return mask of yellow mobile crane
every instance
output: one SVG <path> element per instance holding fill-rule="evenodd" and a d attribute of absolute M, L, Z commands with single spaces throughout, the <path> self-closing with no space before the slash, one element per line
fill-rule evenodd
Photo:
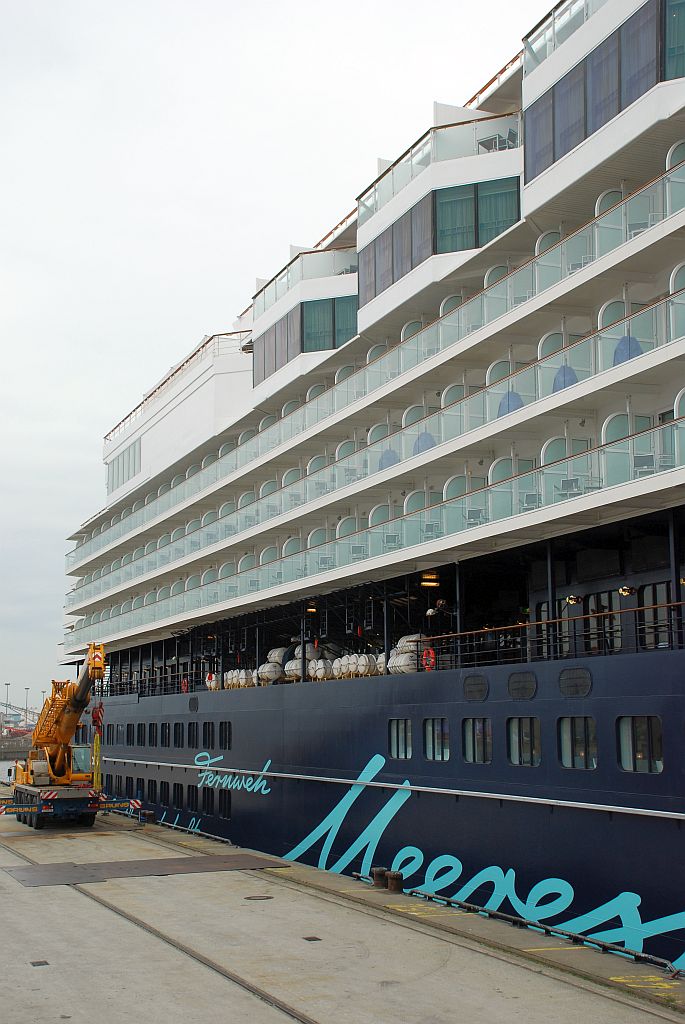
<path fill-rule="evenodd" d="M 18 820 L 35 828 L 43 828 L 47 816 L 75 820 L 86 826 L 93 826 L 98 809 L 129 806 L 128 800 L 124 804 L 109 799 L 100 793 L 101 783 L 99 764 L 94 765 L 90 746 L 72 744 L 82 716 L 89 702 L 92 683 L 105 677 L 105 658 L 103 645 L 90 644 L 87 656 L 76 682 L 52 680 L 52 693 L 45 702 L 32 736 L 32 747 L 25 760 L 16 762 L 13 785 L 13 799 L 0 802 L 0 813 L 16 813 Z M 99 717 L 98 728 L 102 725 Z"/>

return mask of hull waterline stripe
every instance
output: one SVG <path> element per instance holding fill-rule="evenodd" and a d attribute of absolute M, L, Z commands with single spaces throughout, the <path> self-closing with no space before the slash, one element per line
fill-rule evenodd
<path fill-rule="evenodd" d="M 267 778 L 306 781 L 391 790 L 475 798 L 597 811 L 629 815 L 662 818 L 670 820 L 685 820 L 685 813 L 663 811 L 644 808 L 626 807 L 618 805 L 609 805 L 489 792 L 403 784 L 290 773 L 232 768 L 212 766 L 212 773 L 253 776 L 258 775 Z M 103 761 L 115 763 L 155 767 L 181 768 L 196 771 L 203 770 L 204 766 L 174 762 L 162 762 L 110 757 L 104 757 Z"/>

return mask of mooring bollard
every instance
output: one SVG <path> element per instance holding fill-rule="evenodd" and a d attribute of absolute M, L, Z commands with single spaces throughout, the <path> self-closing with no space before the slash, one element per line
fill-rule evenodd
<path fill-rule="evenodd" d="M 386 874 L 388 892 L 399 893 L 403 892 L 403 888 L 404 878 L 402 872 L 392 871 L 388 871 Z"/>
<path fill-rule="evenodd" d="M 387 880 L 388 872 L 388 868 L 377 866 L 371 868 L 371 874 L 373 881 L 373 886 L 377 888 L 387 888 L 388 884 Z"/>

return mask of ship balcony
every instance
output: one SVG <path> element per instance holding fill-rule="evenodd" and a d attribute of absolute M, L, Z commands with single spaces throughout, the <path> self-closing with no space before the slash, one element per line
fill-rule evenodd
<path fill-rule="evenodd" d="M 427 326 L 276 421 L 220 455 L 218 459 L 143 506 L 107 526 L 66 555 L 67 572 L 73 572 L 126 536 L 168 516 L 169 511 L 190 504 L 200 496 L 255 468 L 256 462 L 269 460 L 285 446 L 294 447 L 335 420 L 347 418 L 352 410 L 386 397 L 409 380 L 416 381 L 422 373 L 433 372 L 450 359 L 478 345 L 499 331 L 503 337 L 554 300 L 558 305 L 569 293 L 603 286 L 602 278 L 613 268 L 644 253 L 642 268 L 653 267 L 658 243 L 666 246 L 671 257 L 673 233 L 685 225 L 685 163 L 680 164 L 593 220 Z"/>
<path fill-rule="evenodd" d="M 67 595 L 66 610 L 81 609 L 108 593 L 209 555 L 285 521 L 290 525 L 309 510 L 338 502 L 354 488 L 355 493 L 416 470 L 417 458 L 423 471 L 428 472 L 432 462 L 449 457 L 476 440 L 479 445 L 526 422 L 526 432 L 530 434 L 533 417 L 544 415 L 539 429 L 544 433 L 546 418 L 558 415 L 572 403 L 596 403 L 601 389 L 622 388 L 624 381 L 638 377 L 641 385 L 661 386 L 675 375 L 673 359 L 682 359 L 685 348 L 685 288 L 671 296 L 486 385 L 475 394 L 464 396 L 462 387 L 444 389 L 441 410 L 418 419 L 407 415 L 408 424 L 357 451 L 353 450 L 328 466 L 327 461 L 313 472 L 279 487 L 276 480 L 264 484 L 264 494 L 240 508 L 233 498 L 186 526 L 181 526 L 121 555 Z M 651 385 L 650 371 L 662 374 L 662 381 Z M 399 361 L 395 372 L 403 372 Z"/>
<path fill-rule="evenodd" d="M 343 248 L 299 253 L 293 260 L 255 294 L 253 301 L 253 335 L 258 335 L 279 317 L 281 309 L 286 312 L 297 300 L 290 295 L 297 286 L 307 282 L 349 277 L 357 274 L 357 253 L 354 247 Z M 356 277 L 350 278 L 351 286 L 343 289 L 346 295 L 351 290 L 356 291 Z M 264 316 L 275 306 L 279 307 L 268 319 Z M 308 294 L 306 298 L 318 298 L 318 295 Z M 284 301 L 289 295 L 293 301 Z"/>
<path fill-rule="evenodd" d="M 461 161 L 465 158 L 482 157 L 518 149 L 521 144 L 521 116 L 516 113 L 487 117 L 475 118 L 470 121 L 431 128 L 411 147 L 377 178 L 358 198 L 358 230 L 368 222 L 429 168 L 437 164 L 452 161 Z M 454 184 L 467 179 L 457 174 L 457 180 L 450 180 L 454 175 L 447 175 L 451 178 L 445 184 Z M 420 186 L 417 195 L 431 188 L 430 184 Z M 358 238 L 358 248 L 364 244 L 362 238 Z M 409 204 L 414 201 L 414 189 Z M 393 210 L 393 218 L 398 212 Z"/>
<path fill-rule="evenodd" d="M 524 75 L 529 75 L 538 67 L 579 29 L 598 11 L 606 4 L 608 0 L 563 0 L 523 38 L 523 65 Z"/>
<path fill-rule="evenodd" d="M 165 633 L 179 624 L 210 619 L 220 613 L 260 604 L 307 590 L 325 593 L 356 577 L 367 578 L 371 571 L 378 579 L 438 562 L 448 557 L 456 559 L 507 544 L 516 544 L 604 521 L 613 521 L 653 510 L 682 499 L 685 485 L 685 416 L 672 422 L 623 437 L 550 464 L 465 493 L 460 496 L 282 557 L 272 556 L 263 564 L 253 564 L 223 579 L 214 574 L 203 583 L 197 574 L 191 588 L 175 594 L 165 589 L 134 609 L 130 601 L 112 611 L 98 612 L 79 623 L 65 636 L 65 651 L 70 654 L 82 650 L 89 641 L 111 642 L 135 633 Z"/>

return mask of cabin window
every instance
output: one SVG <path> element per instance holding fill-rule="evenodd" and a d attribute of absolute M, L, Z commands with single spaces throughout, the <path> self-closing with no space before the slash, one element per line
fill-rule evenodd
<path fill-rule="evenodd" d="M 166 781 L 161 781 L 159 787 L 160 799 L 160 803 L 164 806 L 169 806 L 169 783 Z"/>
<path fill-rule="evenodd" d="M 183 805 L 183 785 L 179 783 L 174 783 L 173 786 L 172 795 L 173 807 L 177 809 L 182 809 Z"/>
<path fill-rule="evenodd" d="M 160 747 L 170 747 L 170 742 L 171 734 L 170 723 L 166 722 L 162 722 L 160 728 Z"/>
<path fill-rule="evenodd" d="M 198 788 L 194 785 L 187 785 L 187 809 L 192 812 L 198 811 Z"/>
<path fill-rule="evenodd" d="M 136 778 L 135 794 L 137 799 L 143 800 L 145 796 L 145 780 L 140 777 Z"/>
<path fill-rule="evenodd" d="M 106 744 L 109 746 L 113 745 L 114 741 L 114 725 L 110 723 L 106 727 Z"/>
<path fill-rule="evenodd" d="M 184 745 L 184 723 L 180 722 L 175 722 L 173 730 L 173 744 L 175 748 L 182 748 Z"/>
<path fill-rule="evenodd" d="M 223 789 L 219 791 L 218 807 L 219 805 L 219 817 L 226 819 L 230 819 L 231 815 L 231 792 Z"/>
<path fill-rule="evenodd" d="M 116 745 L 119 746 L 124 745 L 125 739 L 125 726 L 122 724 L 116 724 Z"/>
<path fill-rule="evenodd" d="M 120 775 L 115 775 L 115 792 L 117 796 L 123 795 L 123 777 Z"/>
<path fill-rule="evenodd" d="M 126 726 L 126 742 L 127 746 L 135 746 L 135 727 L 133 723 L 128 723 Z"/>
<path fill-rule="evenodd" d="M 145 747 L 146 728 L 145 723 L 137 723 L 137 747 Z"/>
<path fill-rule="evenodd" d="M 492 759 L 492 727 L 490 718 L 477 717 L 464 719 L 462 725 L 463 756 L 466 763 L 477 763 L 481 764 L 490 763 Z"/>
<path fill-rule="evenodd" d="M 559 755 L 561 763 L 565 768 L 582 769 L 595 769 L 597 765 L 597 739 L 595 718 L 590 717 L 563 717 L 558 720 Z"/>
<path fill-rule="evenodd" d="M 624 716 L 617 719 L 619 762 L 621 768 L 625 771 L 643 773 L 661 773 L 663 769 L 663 756 L 662 727 L 660 718 L 656 716 Z"/>
<path fill-rule="evenodd" d="M 214 815 L 214 790 L 203 785 L 202 790 L 202 810 L 204 814 L 210 815 Z"/>
<path fill-rule="evenodd" d="M 447 718 L 425 718 L 423 723 L 424 741 L 424 755 L 427 760 L 444 761 L 449 760 L 450 753 L 449 740 L 449 722 Z"/>
<path fill-rule="evenodd" d="M 670 608 L 664 607 L 670 603 L 670 583 L 666 581 L 643 586 L 639 589 L 638 604 L 641 609 L 638 614 L 638 629 L 640 646 L 646 649 L 665 648 L 670 647 Z"/>
<path fill-rule="evenodd" d="M 157 737 L 158 733 L 157 728 L 157 723 L 148 723 L 148 746 L 153 747 L 157 747 Z"/>
<path fill-rule="evenodd" d="M 214 721 L 203 722 L 203 746 L 205 750 L 214 749 L 215 741 L 215 730 Z"/>
<path fill-rule="evenodd" d="M 133 797 L 134 793 L 134 782 L 133 777 L 127 776 L 125 782 L 125 794 L 129 799 Z"/>
<path fill-rule="evenodd" d="M 154 779 L 149 779 L 147 785 L 147 796 L 148 802 L 153 804 L 157 802 L 157 781 Z"/>
<path fill-rule="evenodd" d="M 389 750 L 389 757 L 396 759 L 410 759 L 412 755 L 411 719 L 390 719 L 388 732 L 389 740 L 388 746 Z"/>
<path fill-rule="evenodd" d="M 231 749 L 232 741 L 232 723 L 229 721 L 221 721 L 219 724 L 219 750 L 227 750 Z"/>
<path fill-rule="evenodd" d="M 621 617 L 618 613 L 619 607 L 619 596 L 617 590 L 611 590 L 587 595 L 584 600 L 584 614 L 588 617 L 585 622 L 585 645 L 588 653 L 597 654 L 607 654 L 618 651 L 622 647 L 621 624 Z"/>
<path fill-rule="evenodd" d="M 508 756 L 510 764 L 517 766 L 528 766 L 535 767 L 540 764 L 541 756 L 540 722 L 538 718 L 526 716 L 522 717 L 509 718 L 507 722 Z"/>
<path fill-rule="evenodd" d="M 198 723 L 194 721 L 188 723 L 187 736 L 188 747 L 192 749 L 197 749 L 198 745 Z"/>
<path fill-rule="evenodd" d="M 105 792 L 111 795 L 113 792 L 113 778 L 112 774 L 105 774 Z"/>

